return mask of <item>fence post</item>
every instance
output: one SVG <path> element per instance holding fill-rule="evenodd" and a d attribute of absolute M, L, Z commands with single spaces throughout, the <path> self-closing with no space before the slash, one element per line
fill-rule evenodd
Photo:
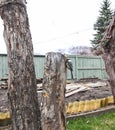
<path fill-rule="evenodd" d="M 75 71 L 75 77 L 77 81 L 79 79 L 78 72 L 78 56 L 76 54 L 75 59 L 75 64 L 76 62 Z"/>
<path fill-rule="evenodd" d="M 58 53 L 50 52 L 46 54 L 46 60 L 44 72 L 43 85 L 42 103 L 41 111 L 42 115 L 42 129 L 45 130 L 66 130 L 66 116 L 65 100 L 65 96 L 66 78 L 66 66 L 65 61 L 66 63 L 66 57 L 60 53 Z"/>

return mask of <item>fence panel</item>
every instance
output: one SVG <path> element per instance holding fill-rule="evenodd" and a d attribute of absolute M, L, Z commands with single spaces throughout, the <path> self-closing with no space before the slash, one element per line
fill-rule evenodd
<path fill-rule="evenodd" d="M 0 54 L 0 79 L 4 77 L 7 77 L 8 75 L 8 62 L 7 55 L 5 54 Z"/>
<path fill-rule="evenodd" d="M 45 56 L 41 55 L 34 55 L 34 63 L 35 67 L 36 77 L 43 78 L 44 68 Z"/>
<path fill-rule="evenodd" d="M 96 77 L 100 79 L 106 79 L 107 77 L 107 73 L 106 75 L 104 63 L 101 57 L 93 56 L 69 56 L 73 63 L 73 71 L 74 79 L 78 80 L 84 78 L 94 78 Z M 67 79 L 71 79 L 70 76 L 70 72 L 68 71 L 67 75 Z"/>
<path fill-rule="evenodd" d="M 100 79 L 106 79 L 107 77 L 106 71 L 105 70 L 105 66 L 103 61 L 101 57 L 93 56 L 83 56 L 69 55 L 68 57 L 72 60 L 73 66 L 73 75 L 74 79 L 78 80 L 82 78 L 91 78 L 96 77 Z M 44 55 L 34 55 L 34 60 L 36 76 L 38 78 L 43 78 L 44 71 L 44 67 L 45 57 Z M 5 54 L 0 54 L 0 79 L 7 76 L 8 72 L 8 62 L 7 55 Z M 67 79 L 71 79 L 71 74 L 69 70 L 67 70 Z"/>

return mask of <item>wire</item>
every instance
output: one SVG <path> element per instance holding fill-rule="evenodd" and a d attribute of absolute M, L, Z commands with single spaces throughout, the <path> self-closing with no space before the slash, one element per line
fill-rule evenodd
<path fill-rule="evenodd" d="M 47 40 L 42 41 L 38 41 L 36 44 L 49 42 L 54 41 L 60 39 L 62 39 L 69 36 L 81 33 L 87 31 L 91 30 L 93 28 L 89 28 L 87 29 L 83 29 L 85 30 L 78 31 L 64 35 L 64 36 L 57 37 Z"/>

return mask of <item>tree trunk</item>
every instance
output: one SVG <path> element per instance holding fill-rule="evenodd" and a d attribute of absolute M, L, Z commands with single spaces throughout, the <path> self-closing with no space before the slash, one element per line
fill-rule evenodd
<path fill-rule="evenodd" d="M 66 58 L 65 56 L 60 54 L 61 53 L 56 53 L 50 52 L 52 53 L 48 53 L 46 57 L 46 61 L 44 73 L 43 86 L 43 94 L 42 99 L 43 97 L 42 104 L 42 129 L 45 130 L 65 130 L 66 128 L 66 121 L 65 114 L 66 116 L 65 101 L 65 95 L 66 77 L 66 66 L 65 64 Z"/>
<path fill-rule="evenodd" d="M 108 82 L 111 88 L 114 99 L 114 105 L 115 103 L 115 55 L 113 49 L 111 49 L 111 52 L 107 53 L 107 52 L 102 55 L 103 59 L 104 59 L 106 71 L 108 75 Z"/>
<path fill-rule="evenodd" d="M 108 75 L 108 80 L 110 86 L 111 86 L 113 97 L 114 95 L 114 105 L 115 103 L 115 14 L 114 14 L 111 21 L 110 22 L 105 32 L 103 37 L 100 42 L 100 46 L 97 48 L 98 52 L 98 54 L 102 54 L 102 58 L 104 59 L 106 71 Z"/>
<path fill-rule="evenodd" d="M 15 130 L 41 130 L 40 113 L 40 112 L 37 95 L 36 86 L 36 79 L 33 60 L 33 49 L 30 31 L 29 28 L 28 18 L 26 10 L 26 5 L 25 0 L 0 0 L 0 8 L 1 6 L 0 13 L 2 20 L 3 18 L 4 24 L 4 36 L 7 47 L 8 56 L 9 74 L 9 85 L 8 83 L 9 91 L 8 96 L 10 105 L 11 107 L 12 125 L 12 129 Z"/>

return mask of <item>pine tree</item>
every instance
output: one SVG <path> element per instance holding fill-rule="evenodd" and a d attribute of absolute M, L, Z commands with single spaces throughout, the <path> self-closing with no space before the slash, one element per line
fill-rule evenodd
<path fill-rule="evenodd" d="M 94 48 L 98 47 L 98 45 L 103 36 L 106 29 L 109 24 L 109 23 L 112 18 L 112 11 L 110 7 L 111 4 L 109 0 L 103 0 L 103 4 L 102 2 L 101 7 L 99 13 L 100 13 L 98 18 L 97 19 L 96 23 L 94 25 L 94 30 L 97 32 L 94 34 L 94 38 L 91 42 L 91 43 Z"/>

